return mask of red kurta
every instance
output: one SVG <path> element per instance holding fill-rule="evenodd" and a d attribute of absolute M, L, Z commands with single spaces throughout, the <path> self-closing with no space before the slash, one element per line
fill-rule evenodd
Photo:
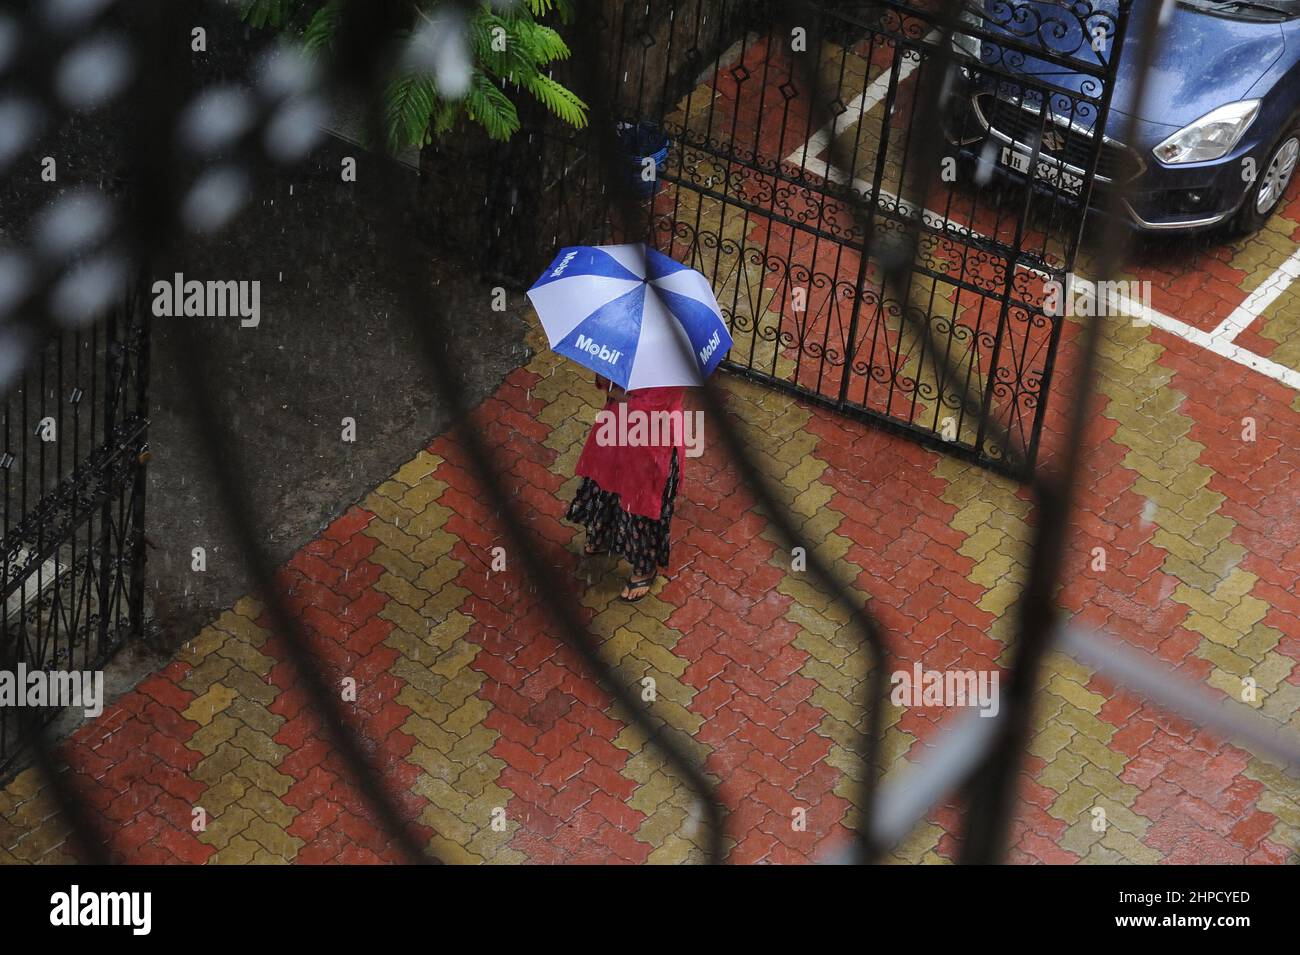
<path fill-rule="evenodd" d="M 658 520 L 661 516 L 664 491 L 670 470 L 673 447 L 677 447 L 679 478 L 684 468 L 684 446 L 681 440 L 684 424 L 683 387 L 639 389 L 628 393 L 627 408 L 630 421 L 633 412 L 642 412 L 648 417 L 655 412 L 670 412 L 678 420 L 670 430 L 673 443 L 632 446 L 620 439 L 618 443 L 603 446 L 597 439 L 600 429 L 599 420 L 589 434 L 576 468 L 578 476 L 592 478 L 604 491 L 619 494 L 621 506 L 630 513 Z M 610 396 L 604 409 L 617 415 L 619 401 Z M 647 424 L 646 433 L 659 431 Z"/>

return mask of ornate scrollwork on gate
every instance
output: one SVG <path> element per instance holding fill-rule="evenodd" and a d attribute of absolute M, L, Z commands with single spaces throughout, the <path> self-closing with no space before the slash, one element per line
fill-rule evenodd
<path fill-rule="evenodd" d="M 1047 123 L 1073 133 L 1071 162 L 1080 168 L 1081 143 L 1099 127 L 1119 15 L 1128 0 L 964 0 L 955 43 L 945 38 L 939 10 L 931 0 L 884 0 L 850 9 L 820 3 L 822 50 L 812 73 L 794 68 L 783 34 L 750 34 L 735 59 L 719 58 L 710 79 L 695 73 L 693 91 L 668 97 L 657 119 L 670 141 L 660 191 L 650 205 L 654 240 L 661 250 L 701 271 L 711 281 L 735 341 L 727 366 L 853 414 L 868 417 L 1021 475 L 1033 464 L 1059 326 L 1043 312 L 1044 284 L 1069 269 L 1079 237 L 1078 203 L 1061 202 L 1062 190 L 969 176 L 938 178 L 917 173 L 914 145 L 919 125 L 936 119 L 915 113 L 920 80 L 947 61 L 974 123 L 996 118 L 1010 129 L 1011 141 L 1037 149 Z M 983 166 L 1008 164 L 996 149 L 981 152 Z M 886 266 L 903 261 L 902 275 Z"/>
<path fill-rule="evenodd" d="M 1038 0 L 1029 3 L 1006 0 L 988 0 L 978 3 L 968 1 L 964 6 L 967 17 L 993 25 L 1016 39 L 1028 42 L 1052 54 L 1054 58 L 1069 57 L 1102 67 L 1108 60 L 1117 22 L 1117 12 L 1114 4 L 1096 4 L 1082 0 Z M 1024 66 L 1024 55 L 1015 51 L 997 48 L 1017 55 L 1011 62 L 1004 56 L 999 62 L 1018 71 Z"/>

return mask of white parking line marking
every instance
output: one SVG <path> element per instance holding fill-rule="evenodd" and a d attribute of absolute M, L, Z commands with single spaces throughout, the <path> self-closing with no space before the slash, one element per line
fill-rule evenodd
<path fill-rule="evenodd" d="M 1218 325 L 1211 334 L 1212 339 L 1230 343 L 1279 298 L 1300 275 L 1300 247 L 1296 252 L 1285 262 Z"/>
<path fill-rule="evenodd" d="M 1235 336 L 1271 306 L 1300 274 L 1300 248 L 1296 253 L 1285 263 L 1212 332 L 1206 332 L 1122 295 L 1119 300 L 1125 314 L 1137 317 L 1155 327 L 1184 339 L 1226 359 L 1242 365 L 1300 391 L 1300 372 L 1258 355 L 1234 343 Z M 930 226 L 977 238 L 986 236 L 927 208 L 922 212 Z M 826 176 L 827 165 L 822 159 L 810 160 L 805 168 L 817 175 Z M 863 180 L 854 178 L 852 186 L 870 201 L 872 187 Z M 1017 262 L 1016 267 L 1047 278 L 1046 273 Z M 900 200 L 891 193 L 882 190 L 881 195 L 895 204 Z"/>
<path fill-rule="evenodd" d="M 878 105 L 887 94 L 893 69 L 883 72 L 867 86 L 865 90 L 849 103 L 845 111 L 834 118 L 831 123 L 814 133 L 803 146 L 796 149 L 784 160 L 792 165 L 803 166 L 811 149 L 815 161 L 823 168 L 818 174 L 842 183 L 848 177 L 836 168 L 826 172 L 826 163 L 815 158 L 829 147 L 833 139 L 854 123 L 861 122 L 864 116 Z M 899 85 L 909 78 L 919 65 L 919 59 L 906 58 L 901 61 L 898 72 Z M 923 39 L 922 43 L 934 43 L 941 35 L 940 31 L 934 30 Z"/>
<path fill-rule="evenodd" d="M 1119 302 L 1125 314 L 1139 316 L 1146 322 L 1224 358 L 1252 369 L 1295 389 L 1300 391 L 1300 371 L 1279 364 L 1256 354 L 1232 342 L 1231 338 L 1217 337 L 1218 329 L 1213 332 L 1205 332 L 1121 295 Z"/>

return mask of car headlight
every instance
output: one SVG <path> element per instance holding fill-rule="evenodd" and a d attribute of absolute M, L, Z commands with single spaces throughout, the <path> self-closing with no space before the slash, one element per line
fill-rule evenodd
<path fill-rule="evenodd" d="M 1235 147 L 1258 114 L 1260 107 L 1260 100 L 1243 100 L 1218 108 L 1170 136 L 1152 149 L 1155 155 L 1162 163 L 1175 164 L 1216 160 L 1224 156 Z"/>

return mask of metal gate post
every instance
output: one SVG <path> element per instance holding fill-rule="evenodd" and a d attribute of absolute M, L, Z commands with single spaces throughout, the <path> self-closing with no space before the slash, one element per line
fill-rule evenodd
<path fill-rule="evenodd" d="M 147 482 L 149 398 L 148 394 L 151 364 L 151 324 L 152 312 L 146 292 L 146 278 L 141 274 L 137 293 L 130 301 L 128 307 L 138 322 L 135 393 L 136 413 L 146 424 L 137 441 L 135 453 L 130 542 L 131 552 L 130 560 L 129 619 L 130 634 L 133 639 L 141 639 L 144 631 L 144 591 L 146 556 L 145 513 Z"/>
<path fill-rule="evenodd" d="M 879 187 L 883 180 L 890 139 L 889 120 L 896 98 L 900 65 L 907 48 L 901 42 L 890 66 L 890 80 L 885 102 L 885 116 L 882 123 L 880 144 L 878 149 L 863 234 L 859 268 L 854 287 L 854 305 L 848 338 L 849 348 L 846 353 L 845 366 L 838 402 L 839 407 L 843 408 L 846 402 L 852 369 L 851 355 L 857 352 L 857 329 L 861 305 L 861 293 L 869 261 L 874 236 Z M 884 306 L 883 294 L 876 305 L 877 321 Z M 864 378 L 864 406 L 866 402 L 865 388 L 869 388 L 870 376 L 869 372 Z M 852 170 L 849 170 L 849 191 L 852 195 Z"/>

